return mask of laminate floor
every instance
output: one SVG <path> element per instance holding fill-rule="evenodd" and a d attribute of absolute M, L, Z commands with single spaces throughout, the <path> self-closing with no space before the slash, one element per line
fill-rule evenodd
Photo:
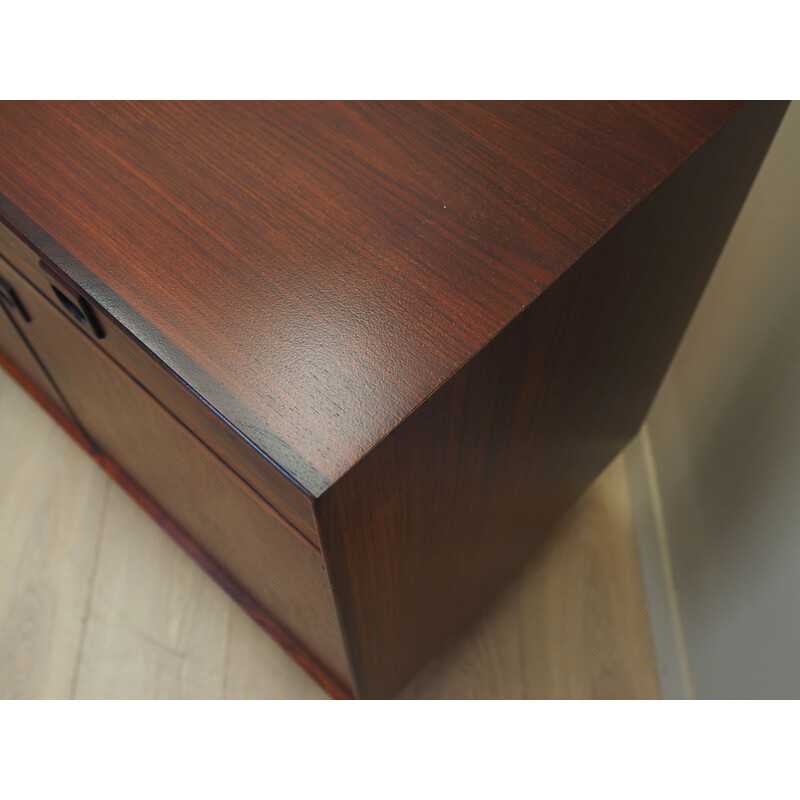
<path fill-rule="evenodd" d="M 324 698 L 322 690 L 179 548 L 13 380 L 0 370 L 0 698 Z M 651 698 L 660 694 L 639 566 L 625 469 L 622 456 L 611 464 L 561 522 L 544 549 L 466 635 L 431 662 L 403 693 L 404 698 Z"/>

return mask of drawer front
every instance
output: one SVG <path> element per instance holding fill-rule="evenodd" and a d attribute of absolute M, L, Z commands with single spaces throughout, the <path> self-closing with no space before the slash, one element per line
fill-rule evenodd
<path fill-rule="evenodd" d="M 26 329 L 34 322 L 30 316 L 31 312 L 19 299 L 19 305 L 12 299 L 19 295 L 21 278 L 0 258 L 0 293 L 6 294 L 8 286 L 12 294 L 10 303 L 8 297 L 0 298 L 0 354 L 32 384 L 55 406 L 64 414 L 68 414 L 58 393 L 28 345 L 24 336 Z"/>
<path fill-rule="evenodd" d="M 88 332 L 65 317 L 27 284 L 20 288 L 23 302 L 29 305 L 35 322 L 30 325 L 29 340 L 89 438 L 120 467 L 152 500 L 185 530 L 200 547 L 346 686 L 348 673 L 330 588 L 321 556 L 292 529 L 196 437 L 100 350 Z"/>
<path fill-rule="evenodd" d="M 310 499 L 296 495 L 274 469 L 268 466 L 261 454 L 218 416 L 193 392 L 151 357 L 130 337 L 87 298 L 65 283 L 60 276 L 16 235 L 0 222 L 0 254 L 62 314 L 75 318 L 74 306 L 80 311 L 82 306 L 89 306 L 88 313 L 93 314 L 100 329 L 99 333 L 86 321 L 86 332 L 95 338 L 96 344 L 138 381 L 174 415 L 181 420 L 205 442 L 257 492 L 310 540 L 318 546 L 319 542 Z"/>

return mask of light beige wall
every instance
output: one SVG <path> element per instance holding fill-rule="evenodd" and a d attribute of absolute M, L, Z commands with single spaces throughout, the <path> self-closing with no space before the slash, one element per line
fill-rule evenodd
<path fill-rule="evenodd" d="M 647 421 L 663 510 L 663 517 L 694 692 L 697 697 L 800 697 L 800 102 L 790 106 Z"/>

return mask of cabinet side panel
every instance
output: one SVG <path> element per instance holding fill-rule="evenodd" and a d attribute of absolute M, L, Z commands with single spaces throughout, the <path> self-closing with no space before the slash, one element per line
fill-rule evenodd
<path fill-rule="evenodd" d="M 392 696 L 519 568 L 551 526 L 629 440 L 640 426 L 784 111 L 785 103 L 757 103 L 750 104 L 685 162 L 641 204 L 323 496 L 318 507 L 323 550 L 336 593 L 360 697 Z"/>

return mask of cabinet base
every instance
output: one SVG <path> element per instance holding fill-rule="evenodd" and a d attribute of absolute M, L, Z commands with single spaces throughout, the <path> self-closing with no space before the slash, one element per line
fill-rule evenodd
<path fill-rule="evenodd" d="M 336 680 L 324 666 L 311 654 L 221 568 L 205 553 L 177 523 L 149 498 L 141 488 L 110 458 L 95 448 L 76 424 L 12 363 L 0 351 L 0 365 L 84 450 L 234 601 L 312 678 L 334 699 L 353 699 L 352 694 Z"/>

